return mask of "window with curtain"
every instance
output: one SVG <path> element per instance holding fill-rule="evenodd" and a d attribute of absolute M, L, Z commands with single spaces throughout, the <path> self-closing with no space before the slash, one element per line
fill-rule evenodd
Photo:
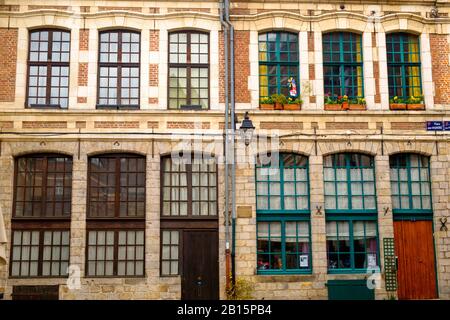
<path fill-rule="evenodd" d="M 409 213 L 432 213 L 431 188 L 429 157 L 418 154 L 403 153 L 390 156 L 391 190 L 394 214 Z"/>
<path fill-rule="evenodd" d="M 324 83 L 324 93 L 332 99 L 336 99 L 337 97 L 346 95 L 351 100 L 356 100 L 364 97 L 363 72 L 362 36 L 358 34 L 346 32 L 331 32 L 322 35 L 323 57 Z"/>
<path fill-rule="evenodd" d="M 27 99 L 27 107 L 43 107 L 68 108 L 69 100 L 69 74 L 70 52 L 70 31 L 50 30 L 30 30 L 29 39 L 28 72 Z"/>
<path fill-rule="evenodd" d="M 146 161 L 145 157 L 133 154 L 105 154 L 89 158 L 88 177 L 88 198 L 87 231 L 88 243 L 86 253 L 86 269 L 87 276 L 96 277 L 105 277 L 118 276 L 123 277 L 144 276 L 145 222 L 145 215 Z"/>
<path fill-rule="evenodd" d="M 108 31 L 100 32 L 99 54 L 98 89 L 97 108 L 126 109 L 138 109 L 140 96 L 139 90 L 140 82 L 140 34 L 136 32 L 121 30 Z"/>
<path fill-rule="evenodd" d="M 396 97 L 403 99 L 407 99 L 412 96 L 417 97 L 422 95 L 421 78 L 420 44 L 418 36 L 405 33 L 392 33 L 386 35 L 387 54 L 389 89 L 390 98 Z"/>
<path fill-rule="evenodd" d="M 290 77 L 294 78 L 299 85 L 299 52 L 298 35 L 293 33 L 283 32 L 268 32 L 259 35 L 259 69 L 260 97 L 267 97 L 276 94 L 283 94 L 289 97 L 289 85 L 288 81 Z"/>
<path fill-rule="evenodd" d="M 181 32 L 173 32 L 169 34 L 169 70 L 168 109 L 192 108 L 209 109 L 209 34 L 196 31 L 183 31 Z"/>
<path fill-rule="evenodd" d="M 379 265 L 378 248 L 376 192 L 374 158 L 368 155 L 356 153 L 341 153 L 324 156 L 324 179 L 327 249 L 328 269 L 330 273 L 364 272 L 368 268 L 374 268 Z"/>
<path fill-rule="evenodd" d="M 308 158 L 302 155 L 286 153 L 272 154 L 268 157 L 258 156 L 255 170 L 256 178 L 257 218 L 257 267 L 258 273 L 273 273 L 311 273 L 311 265 L 310 231 L 309 178 Z"/>
<path fill-rule="evenodd" d="M 160 263 L 160 275 L 165 276 L 176 276 L 182 274 L 180 257 L 183 244 L 183 235 L 186 230 L 216 229 L 218 225 L 218 203 L 217 164 L 215 157 L 209 154 L 195 153 L 184 153 L 181 157 L 177 154 L 161 157 L 161 220 L 160 224 L 161 230 L 160 246 L 161 250 Z"/>
<path fill-rule="evenodd" d="M 375 174 L 374 161 L 373 157 L 367 155 L 355 153 L 343 153 L 339 154 L 334 154 L 324 157 L 324 175 L 325 197 L 325 206 L 326 210 L 338 212 L 376 212 Z"/>
<path fill-rule="evenodd" d="M 54 154 L 38 154 L 19 157 L 15 159 L 15 172 L 12 229 L 12 246 L 10 270 L 11 277 L 67 277 L 67 268 L 69 263 L 70 229 L 72 182 L 72 158 L 64 155 Z"/>

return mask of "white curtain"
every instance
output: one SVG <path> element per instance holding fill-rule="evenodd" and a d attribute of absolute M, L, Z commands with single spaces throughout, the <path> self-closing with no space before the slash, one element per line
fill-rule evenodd
<path fill-rule="evenodd" d="M 6 244 L 7 240 L 6 235 L 6 231 L 5 229 L 2 211 L 1 205 L 0 207 L 0 264 L 5 264 L 6 262 Z"/>

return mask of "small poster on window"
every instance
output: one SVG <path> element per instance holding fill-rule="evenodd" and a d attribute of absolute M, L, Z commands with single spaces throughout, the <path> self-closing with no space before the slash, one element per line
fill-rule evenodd
<path fill-rule="evenodd" d="M 300 267 L 307 267 L 309 266 L 308 255 L 300 255 L 299 257 L 299 261 Z"/>
<path fill-rule="evenodd" d="M 377 267 L 377 263 L 376 254 L 368 254 L 367 257 L 368 262 L 367 264 L 368 268 L 373 268 Z"/>

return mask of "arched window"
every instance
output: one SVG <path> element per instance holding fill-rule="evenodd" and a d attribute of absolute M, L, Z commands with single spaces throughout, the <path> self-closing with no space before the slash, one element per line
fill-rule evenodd
<path fill-rule="evenodd" d="M 88 243 L 86 253 L 86 274 L 93 277 L 98 276 L 102 277 L 109 276 L 144 276 L 145 217 L 146 157 L 133 154 L 105 154 L 90 157 L 88 171 L 88 190 L 87 233 Z"/>
<path fill-rule="evenodd" d="M 369 268 L 374 268 L 379 265 L 378 248 L 377 215 L 374 161 L 372 156 L 356 153 L 341 153 L 324 156 L 324 179 L 327 246 L 328 269 L 330 273 L 364 272 Z"/>
<path fill-rule="evenodd" d="M 394 214 L 409 213 L 432 213 L 430 168 L 429 161 L 429 157 L 423 155 L 406 153 L 401 153 L 390 156 L 391 184 L 391 191 L 393 204 L 393 210 Z"/>
<path fill-rule="evenodd" d="M 386 35 L 387 55 L 389 86 L 389 95 L 391 99 L 397 97 L 407 103 L 411 97 L 422 97 L 421 76 L 420 45 L 419 36 L 405 33 L 392 33 Z"/>
<path fill-rule="evenodd" d="M 357 102 L 358 98 L 364 98 L 363 63 L 362 40 L 362 35 L 348 32 L 333 32 L 323 34 L 322 38 L 323 54 L 324 90 L 325 95 L 330 99 L 335 100 L 341 96 L 347 96 L 349 100 Z"/>
<path fill-rule="evenodd" d="M 283 94 L 289 97 L 289 85 L 288 81 L 290 77 L 294 78 L 297 83 L 297 87 L 299 87 L 299 54 L 298 35 L 293 33 L 283 32 L 268 32 L 259 35 L 259 71 L 260 97 L 267 97 L 276 94 Z"/>
<path fill-rule="evenodd" d="M 98 85 L 98 91 L 97 108 L 126 109 L 138 109 L 140 96 L 139 92 L 140 80 L 140 33 L 126 30 L 114 30 L 101 32 L 100 31 Z"/>
<path fill-rule="evenodd" d="M 10 272 L 12 277 L 55 277 L 66 276 L 69 259 L 70 226 L 72 187 L 72 157 L 56 154 L 36 154 L 23 156 L 15 158 L 15 177 L 12 228 L 12 242 L 11 267 Z"/>
<path fill-rule="evenodd" d="M 257 157 L 256 172 L 257 224 L 257 265 L 258 273 L 311 273 L 311 267 L 310 226 L 309 177 L 308 158 L 302 155 L 286 153 L 272 154 L 266 159 L 261 156 Z"/>
<path fill-rule="evenodd" d="M 169 35 L 169 67 L 168 108 L 173 109 L 188 108 L 209 109 L 209 34 L 197 31 L 181 31 L 179 32 L 171 32 Z"/>
<path fill-rule="evenodd" d="M 46 29 L 47 30 L 36 30 L 30 31 L 29 38 L 28 78 L 27 95 L 27 107 L 47 107 L 68 108 L 69 98 L 69 73 L 70 51 L 70 32 L 66 31 Z"/>

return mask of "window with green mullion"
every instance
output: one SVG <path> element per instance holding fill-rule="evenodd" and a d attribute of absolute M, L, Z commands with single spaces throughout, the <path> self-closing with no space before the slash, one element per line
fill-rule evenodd
<path fill-rule="evenodd" d="M 298 34 L 283 32 L 268 32 L 259 35 L 259 71 L 260 93 L 260 97 L 265 97 L 280 93 L 289 96 L 289 91 L 288 78 L 293 77 L 298 83 L 299 77 L 299 69 Z"/>
<path fill-rule="evenodd" d="M 362 39 L 361 35 L 347 32 L 324 33 L 322 38 L 323 54 L 324 82 L 324 86 L 325 94 L 335 100 L 337 97 L 346 95 L 350 100 L 354 99 L 363 98 L 364 94 L 363 68 L 362 47 Z"/>
<path fill-rule="evenodd" d="M 257 163 L 255 169 L 256 173 L 256 187 L 257 211 L 259 214 L 282 213 L 309 213 L 309 181 L 308 158 L 300 155 L 284 153 L 274 154 L 270 158 L 279 161 L 276 165 L 272 161 L 266 164 L 262 163 L 262 158 L 258 157 Z"/>
<path fill-rule="evenodd" d="M 374 159 L 371 156 L 357 153 L 341 153 L 339 154 L 334 154 L 324 157 L 324 176 L 325 198 L 325 208 L 327 213 L 377 213 Z"/>
<path fill-rule="evenodd" d="M 296 273 L 310 273 L 312 269 L 310 238 L 311 238 L 309 217 L 299 220 L 293 217 L 265 217 L 263 218 L 258 218 L 257 227 L 257 270 L 259 274 Z"/>
<path fill-rule="evenodd" d="M 393 33 L 386 36 L 389 87 L 389 92 L 390 98 L 397 97 L 405 100 L 412 96 L 418 97 L 422 95 L 421 76 L 420 47 L 419 37 L 415 35 L 404 33 Z"/>
<path fill-rule="evenodd" d="M 391 186 L 393 214 L 432 214 L 432 209 L 431 184 L 430 173 L 429 157 L 417 154 L 399 154 L 390 156 Z"/>
<path fill-rule="evenodd" d="M 371 220 L 364 220 L 360 217 L 356 218 L 349 218 L 341 221 L 341 218 L 331 219 L 327 217 L 326 229 L 327 243 L 327 253 L 328 269 L 329 273 L 364 273 L 369 269 L 373 269 L 379 266 L 378 247 L 378 235 L 376 217 Z"/>

